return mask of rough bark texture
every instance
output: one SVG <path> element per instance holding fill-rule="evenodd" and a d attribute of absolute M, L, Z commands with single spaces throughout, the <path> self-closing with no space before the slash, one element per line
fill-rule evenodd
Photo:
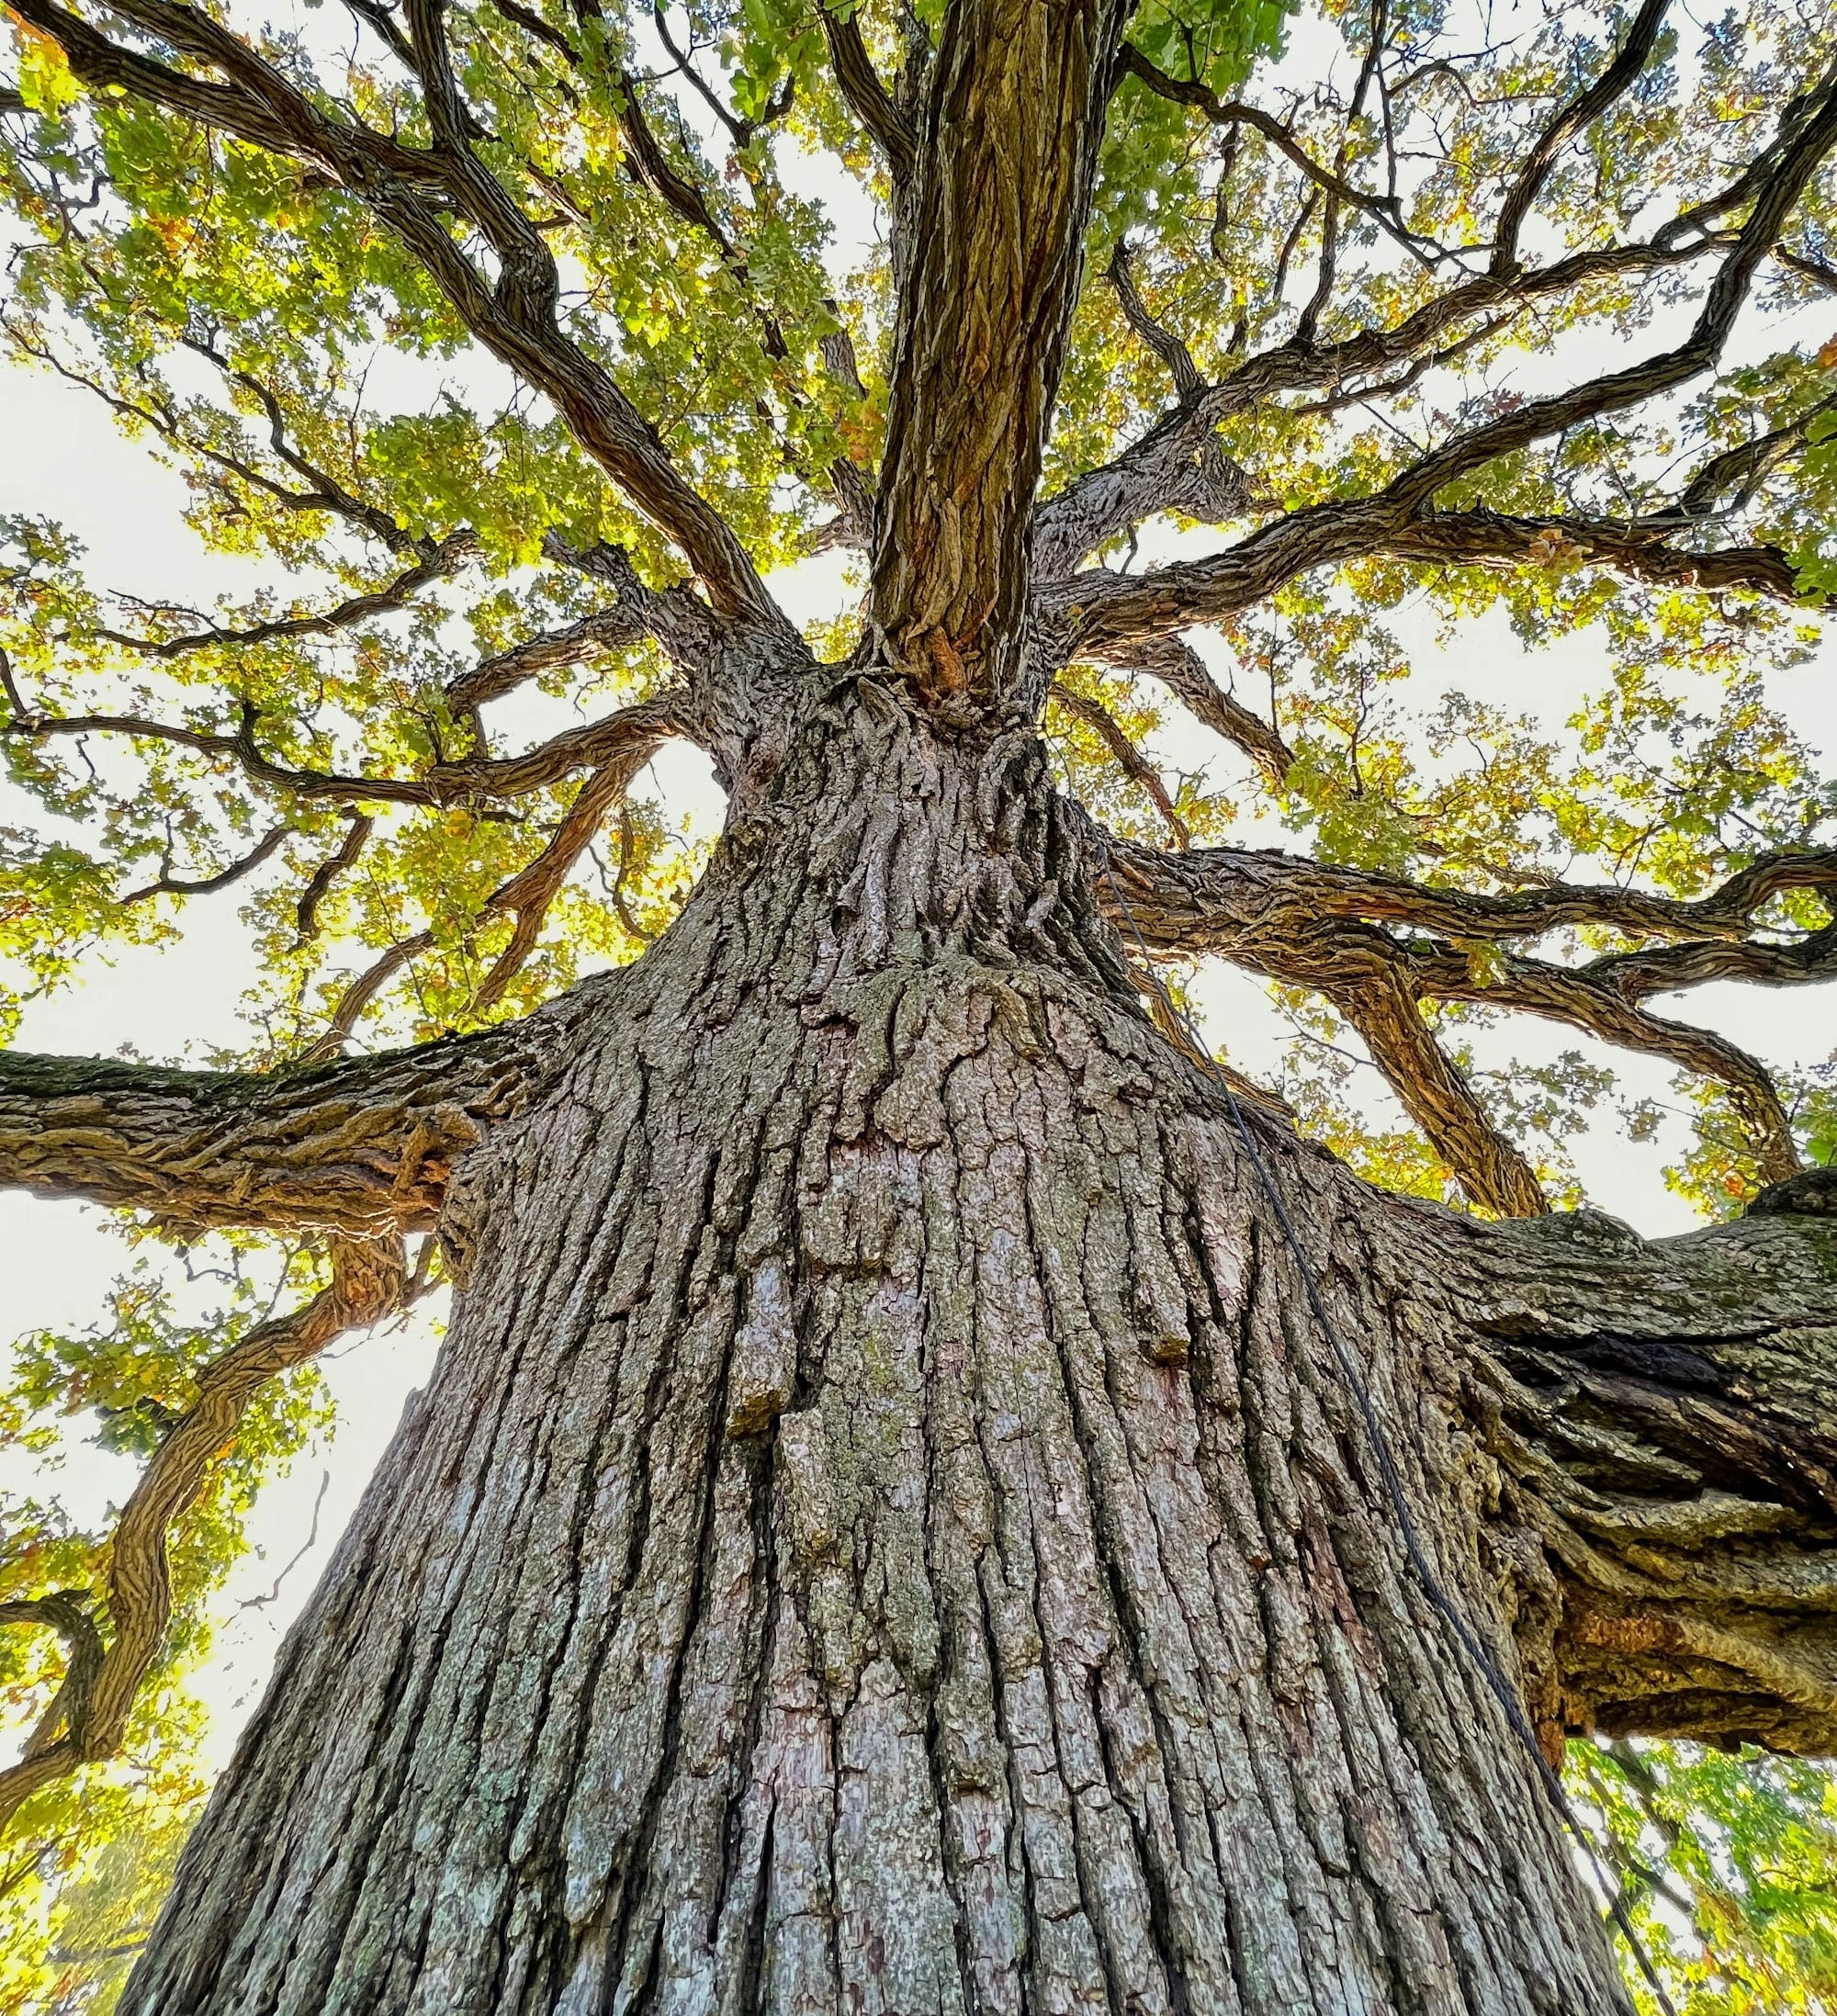
<path fill-rule="evenodd" d="M 923 165 L 917 186 L 911 277 L 902 290 L 873 559 L 873 607 L 897 664 L 932 701 L 956 709 L 1008 700 L 1021 684 L 1034 500 L 1083 263 L 1083 239 L 1118 34 L 1128 10 L 1112 0 L 974 0 L 946 12 L 928 97 Z"/>
<path fill-rule="evenodd" d="M 555 1088 L 461 1166 L 442 1230 L 468 1284 L 429 1399 L 406 1424 L 187 1853 L 174 1898 L 122 2006 L 129 2011 L 1045 2010 L 1609 2010 L 1626 2005 L 1559 1828 L 1481 1677 L 1458 1657 L 1404 1564 L 1394 1513 L 1218 1089 L 1144 1024 L 1087 889 L 1082 823 L 1054 803 L 1031 734 L 973 749 L 938 740 L 898 701 L 863 681 L 825 704 L 659 952 L 593 989 Z M 1551 1536 L 1587 1524 L 1548 1483 L 1587 1424 L 1574 1301 L 1534 1228 L 1482 1228 L 1369 1192 L 1327 1158 L 1252 1121 L 1392 1439 L 1414 1515 L 1448 1592 L 1550 1721 L 1599 1700 L 1600 1604 L 1564 1627 L 1571 1573 Z M 1596 1231 L 1579 1300 L 1688 1335 L 1697 1260 Z M 1730 1261 L 1748 1300 L 1831 1316 L 1831 1258 L 1781 1220 Z M 1791 1492 L 1731 1530 L 1825 1535 L 1804 1466 Z M 1651 1347 L 1647 1385 L 1690 1414 L 1684 1356 Z M 1616 1489 L 1688 1497 L 1692 1488 L 1627 1463 Z M 1698 1694 L 1738 1671 L 1696 1647 Z M 1721 1420 L 1749 1419 L 1724 1380 Z"/>

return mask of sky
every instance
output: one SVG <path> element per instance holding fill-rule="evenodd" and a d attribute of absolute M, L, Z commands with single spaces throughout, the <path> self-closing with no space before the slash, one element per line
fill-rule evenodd
<path fill-rule="evenodd" d="M 220 1760 L 254 1701 L 286 1627 L 302 1604 L 394 1429 L 406 1396 L 427 1379 L 437 1346 L 438 1302 L 366 1337 L 347 1338 L 321 1364 L 340 1416 L 335 1440 L 304 1454 L 258 1506 L 252 1529 L 256 1547 L 223 1595 L 216 1655 L 201 1687 L 214 1712 L 212 1749 Z M 186 490 L 178 475 L 123 436 L 94 399 L 36 370 L 0 365 L 0 510 L 59 518 L 87 543 L 97 582 L 197 605 L 257 585 L 259 563 L 203 555 L 181 520 Z M 240 1043 L 236 1005 L 252 973 L 233 894 L 191 905 L 178 942 L 92 958 L 76 985 L 28 1008 L 18 1042 L 27 1050 L 107 1055 L 129 1042 L 146 1058 L 195 1058 L 213 1043 Z M 93 1323 L 128 1253 L 105 1212 L 0 1192 L 0 1336 Z M 1602 657 L 1583 639 L 1529 654 L 1499 619 L 1470 624 L 1444 641 L 1427 613 L 1404 610 L 1394 626 L 1410 649 L 1425 712 L 1439 685 L 1458 683 L 1475 697 L 1504 697 L 1556 725 L 1605 680 Z M 1830 990 L 1775 991 L 1726 985 L 1694 991 L 1687 1019 L 1721 1030 L 1778 1066 L 1823 1060 L 1837 1038 Z M 1571 1146 L 1590 1199 L 1652 1236 L 1690 1229 L 1694 1216 L 1662 1183 L 1662 1148 L 1631 1143 L 1611 1110 Z M 1198 980 L 1192 993 L 1208 1036 L 1252 1076 L 1271 1075 L 1289 1032 L 1258 982 L 1214 963 Z M 1837 761 L 1837 644 L 1810 664 L 1775 678 L 1772 695 L 1806 738 Z M 706 834 L 720 823 L 721 799 L 698 752 L 672 748 L 653 766 L 654 791 L 675 819 Z M 85 1448 L 46 1481 L 83 1521 L 100 1518 L 133 1487 L 130 1461 Z M 1506 1030 L 1475 1041 L 1481 1062 L 1506 1053 L 1538 1063 L 1588 1044 L 1573 1031 L 1515 1016 Z M 773 582 L 795 616 L 827 614 L 840 594 L 840 562 L 831 557 Z M 1175 711 L 1155 753 L 1178 770 L 1211 762 L 1224 781 L 1236 760 Z M 1614 1053 L 1624 1097 L 1674 1100 L 1671 1065 Z M 0 824 L 32 824 L 32 808 L 0 788 Z M 1366 1084 L 1372 1117 L 1396 1124 L 1388 1093 Z M 1253 844 L 1281 845 L 1290 837 L 1267 826 L 1244 831 Z M 1174 551 L 1172 539 L 1144 546 L 1144 565 Z"/>

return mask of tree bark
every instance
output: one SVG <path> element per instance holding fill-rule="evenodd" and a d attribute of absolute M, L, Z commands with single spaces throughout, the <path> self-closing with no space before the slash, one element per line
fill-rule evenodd
<path fill-rule="evenodd" d="M 400 1431 L 216 1795 L 121 2008 L 132 2016 L 242 2012 L 957 2011 L 1610 2011 L 1629 2004 L 1532 1762 L 1411 1571 L 1381 1470 L 1221 1088 L 1147 1027 L 1089 891 L 1088 827 L 1055 801 L 1031 731 L 976 746 L 934 734 L 897 694 L 859 680 L 818 707 L 665 940 L 577 1017 L 572 1058 L 452 1179 L 441 1233 L 465 1284 L 434 1380 Z M 1568 1534 L 1589 1507 L 1551 1489 L 1588 1424 L 1573 1368 L 1613 1359 L 1601 1310 L 1640 1335 L 1703 1326 L 1705 1267 L 1814 1326 L 1837 1313 L 1837 1264 L 1783 1219 L 1742 1248 L 1658 1259 L 1630 1234 L 1487 1227 L 1381 1196 L 1254 1114 L 1259 1150 L 1383 1425 L 1411 1514 L 1448 1596 L 1556 1732 L 1607 1696 L 1601 1639 L 1563 1650 Z M 1687 1444 L 1759 1417 L 1725 1379 L 1712 1425 L 1649 1348 L 1647 1427 L 1674 1410 L 1662 1486 L 1622 1451 L 1617 1502 L 1682 1485 Z M 1806 1400 L 1792 1495 L 1766 1530 L 1818 1558 L 1817 1402 Z M 1621 1661 L 1618 1703 L 1671 1683 L 1637 1651 Z M 1729 1456 L 1711 1482 L 1731 1500 L 1765 1467 Z M 1697 1650 L 1697 1698 L 1740 1672 Z M 1625 1588 L 1586 1616 L 1640 1612 Z"/>

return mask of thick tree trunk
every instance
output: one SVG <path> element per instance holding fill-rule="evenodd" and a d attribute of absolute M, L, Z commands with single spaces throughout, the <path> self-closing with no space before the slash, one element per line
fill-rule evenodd
<path fill-rule="evenodd" d="M 862 683 L 813 724 L 662 946 L 600 990 L 559 1086 L 465 1163 L 448 1206 L 448 1246 L 469 1274 L 437 1374 L 372 1488 L 212 1804 L 123 2007 L 134 2016 L 242 2012 L 956 2011 L 1613 2011 L 1626 2007 L 1606 1942 L 1528 1759 L 1412 1577 L 1369 1444 L 1216 1089 L 1145 1027 L 1088 895 L 1089 867 L 1030 734 L 975 750 L 934 740 L 900 704 Z M 1454 1600 L 1515 1673 L 1512 1626 L 1550 1606 L 1549 1572 L 1489 1539 L 1502 1471 L 1473 1425 L 1463 1370 L 1472 1342 L 1445 1283 L 1451 1233 L 1424 1234 L 1328 1160 L 1271 1132 L 1264 1151 L 1388 1427 L 1424 1542 Z"/>

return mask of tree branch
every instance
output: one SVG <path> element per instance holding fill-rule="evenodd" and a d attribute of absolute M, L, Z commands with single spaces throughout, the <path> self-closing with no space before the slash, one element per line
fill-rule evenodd
<path fill-rule="evenodd" d="M 929 91 L 909 274 L 900 299 L 876 533 L 872 614 L 896 664 L 929 698 L 975 711 L 1020 689 L 1031 511 L 1080 276 L 1083 237 L 1123 0 L 965 0 L 945 12 Z"/>
<path fill-rule="evenodd" d="M 896 184 L 913 176 L 918 163 L 918 138 L 882 82 L 863 42 L 856 12 L 840 18 L 824 0 L 820 0 L 817 10 L 838 88 L 857 119 L 884 153 Z"/>
<path fill-rule="evenodd" d="M 1272 789 L 1283 790 L 1295 756 L 1277 729 L 1219 686 L 1195 649 L 1176 636 L 1144 638 L 1091 656 L 1115 671 L 1150 676 L 1166 687 L 1203 725 L 1234 744 L 1257 763 Z"/>
<path fill-rule="evenodd" d="M 1681 248 L 1639 243 L 1570 255 L 1546 267 L 1503 276 L 1479 275 L 1450 287 L 1387 329 L 1368 330 L 1325 344 L 1291 342 L 1246 360 L 1188 404 L 1172 410 L 1112 461 L 1081 476 L 1040 507 L 1036 521 L 1035 573 L 1042 583 L 1056 582 L 1103 544 L 1159 511 L 1178 510 L 1209 522 L 1222 522 L 1242 509 L 1249 490 L 1241 470 L 1222 509 L 1191 485 L 1224 420 L 1257 410 L 1285 392 L 1335 388 L 1422 358 L 1451 331 L 1481 318 L 1508 316 L 1534 304 L 1615 277 L 1630 279 L 1702 257 L 1712 247 L 1706 242 Z"/>
<path fill-rule="evenodd" d="M 499 1001 L 536 945 L 548 907 L 578 860 L 592 841 L 608 814 L 624 797 L 634 777 L 652 753 L 636 743 L 586 780 L 549 844 L 536 859 L 491 895 L 479 917 L 513 913 L 517 921 L 510 942 L 479 988 L 473 1001 L 474 1011 L 485 1009 Z"/>
<path fill-rule="evenodd" d="M 248 853 L 213 874 L 197 878 L 176 877 L 171 874 L 169 856 L 155 882 L 121 895 L 118 900 L 123 907 L 148 900 L 162 894 L 194 895 L 213 893 L 232 884 L 254 872 L 276 852 L 294 828 L 284 822 L 271 828 Z"/>
<path fill-rule="evenodd" d="M 359 810 L 349 813 L 346 831 L 338 848 L 316 868 L 296 906 L 298 941 L 303 944 L 316 936 L 318 907 L 339 875 L 356 863 L 374 829 L 374 817 Z"/>
<path fill-rule="evenodd" d="M 1534 142 L 1506 196 L 1495 231 L 1491 270 L 1498 275 L 1516 269 L 1520 231 L 1562 152 L 1632 86 L 1652 55 L 1671 0 L 1645 0 L 1624 41 L 1598 79 L 1560 108 Z"/>
<path fill-rule="evenodd" d="M 1173 379 L 1177 398 L 1183 406 L 1203 395 L 1205 384 L 1185 344 L 1151 316 L 1133 281 L 1130 252 L 1126 241 L 1118 241 L 1106 274 L 1116 294 L 1127 324 L 1162 360 Z"/>
<path fill-rule="evenodd" d="M 321 636 L 349 629 L 368 618 L 405 608 L 423 589 L 451 575 L 479 553 L 479 542 L 468 530 L 430 544 L 429 550 L 411 567 L 378 590 L 353 596 L 319 614 L 276 618 L 231 628 L 211 628 L 165 638 L 141 637 L 111 627 L 96 633 L 108 642 L 143 658 L 169 660 L 211 648 L 230 648 L 286 638 Z"/>
<path fill-rule="evenodd" d="M 1628 890 L 1558 884 L 1500 895 L 1439 889 L 1278 853 L 1210 850 L 1168 855 L 1108 839 L 1112 887 L 1099 895 L 1127 908 L 1116 920 L 1156 952 L 1220 955 L 1246 969 L 1324 994 L 1357 1021 L 1349 990 L 1403 989 L 1410 1000 L 1439 999 L 1528 1012 L 1577 1028 L 1609 1043 L 1659 1056 L 1727 1087 L 1765 1181 L 1788 1178 L 1799 1166 L 1789 1124 L 1768 1072 L 1745 1051 L 1716 1033 L 1653 1015 L 1641 1005 L 1650 996 L 1724 977 L 1748 977 L 1780 985 L 1837 975 L 1837 927 L 1826 927 L 1787 946 L 1747 935 L 1761 906 L 1787 888 L 1837 890 L 1837 851 L 1766 857 L 1695 903 Z M 1459 1162 L 1459 1121 L 1435 1062 L 1403 1041 L 1401 1019 L 1388 1009 L 1388 1052 L 1379 1064 L 1419 1123 L 1446 1130 L 1445 1160 L 1482 1186 L 1499 1180 L 1482 1162 Z M 1580 924 L 1604 925 L 1666 943 L 1570 968 L 1506 950 L 1476 958 L 1473 948 Z M 1379 922 L 1411 927 L 1407 939 L 1375 928 Z"/>
<path fill-rule="evenodd" d="M 91 1619 L 69 1595 L 0 1606 L 0 1622 L 51 1622 L 73 1646 L 64 1683 L 18 1763 L 0 1771 L 0 1830 L 26 1799 L 55 1779 L 118 1751 L 138 1693 L 161 1651 L 172 1611 L 168 1539 L 173 1524 L 198 1499 L 213 1461 L 230 1441 L 247 1405 L 271 1379 L 311 1358 L 351 1328 L 366 1327 L 403 1306 L 410 1284 L 400 1238 L 331 1241 L 332 1285 L 290 1315 L 259 1324 L 199 1374 L 197 1398 L 157 1450 L 126 1504 L 109 1547 L 107 1605 L 112 1634 L 105 1649 Z"/>
<path fill-rule="evenodd" d="M 1106 706 L 1058 680 L 1052 686 L 1052 699 L 1066 712 L 1094 730 L 1125 773 L 1151 798 L 1182 851 L 1190 846 L 1190 834 L 1158 771 L 1125 733 Z"/>
<path fill-rule="evenodd" d="M 1259 107 L 1237 101 L 1221 101 L 1203 83 L 1170 77 L 1131 44 L 1124 43 L 1119 60 L 1119 74 L 1134 77 L 1155 95 L 1201 112 L 1214 125 L 1234 129 L 1241 126 L 1256 132 L 1331 199 L 1365 213 L 1415 258 L 1426 261 L 1437 255 L 1440 248 L 1406 227 L 1398 198 L 1364 191 L 1314 160 L 1279 118 Z"/>
<path fill-rule="evenodd" d="M 51 0 L 16 0 L 18 17 L 60 44 L 77 76 L 93 89 L 118 88 L 275 152 L 310 163 L 366 204 L 421 262 L 475 338 L 551 400 L 582 446 L 643 513 L 686 553 L 719 614 L 783 631 L 789 627 L 730 526 L 678 473 L 657 434 L 603 368 L 561 331 L 556 318 L 559 282 L 553 258 L 529 218 L 470 152 L 435 0 L 418 0 L 410 10 L 436 144 L 426 152 L 403 147 L 367 128 L 330 119 L 243 42 L 206 16 L 175 0 L 131 0 L 119 10 L 135 26 L 221 69 L 231 84 L 206 84 L 114 44 Z M 488 286 L 438 214 L 442 205 L 458 211 L 485 233 L 499 264 L 498 278 Z"/>
<path fill-rule="evenodd" d="M 12 717 L 0 725 L 0 735 L 29 738 L 107 733 L 172 743 L 237 763 L 254 781 L 299 800 L 442 806 L 471 796 L 514 795 L 559 782 L 577 770 L 596 767 L 629 747 L 643 747 L 648 755 L 663 738 L 690 732 L 696 717 L 684 689 L 672 689 L 578 728 L 570 729 L 521 755 L 498 758 L 481 755 L 433 764 L 421 778 L 397 779 L 291 769 L 268 759 L 254 741 L 259 716 L 245 701 L 240 727 L 233 733 L 121 715 L 49 716 L 20 709 L 14 694 Z"/>
<path fill-rule="evenodd" d="M 0 1052 L 0 1187 L 145 1211 L 177 1228 L 240 1226 L 290 1233 L 322 1231 L 358 1239 L 432 1228 L 451 1168 L 487 1130 L 517 1111 L 545 1079 L 564 1029 L 554 1014 L 474 1037 L 446 1038 L 415 1050 L 266 1076 L 216 1074 L 117 1062 Z"/>
<path fill-rule="evenodd" d="M 1424 1023 L 1416 997 L 1394 963 L 1381 957 L 1362 963 L 1351 958 L 1328 996 L 1360 1035 L 1377 1067 L 1473 1203 L 1499 1217 L 1535 1217 L 1549 1208 L 1535 1173 L 1526 1157 L 1494 1127 L 1463 1072 Z"/>
<path fill-rule="evenodd" d="M 1500 1520 L 1533 1544 L 1555 1578 L 1545 1603 L 1527 1606 L 1520 1624 L 1532 1714 L 1557 1744 L 1566 1733 L 1640 1734 L 1826 1756 L 1837 1746 L 1837 1627 L 1811 1592 L 1829 1586 L 1837 1509 L 1837 1417 L 1831 1413 L 1829 1344 L 1837 1309 L 1837 1178 L 1813 1172 L 1757 1199 L 1746 1219 L 1674 1239 L 1646 1243 L 1613 1219 L 1584 1211 L 1507 1225 L 1459 1220 L 1400 1199 L 1397 1261 L 1421 1273 L 1426 1246 L 1449 1270 L 1476 1334 L 1469 1377 L 1502 1494 Z"/>

